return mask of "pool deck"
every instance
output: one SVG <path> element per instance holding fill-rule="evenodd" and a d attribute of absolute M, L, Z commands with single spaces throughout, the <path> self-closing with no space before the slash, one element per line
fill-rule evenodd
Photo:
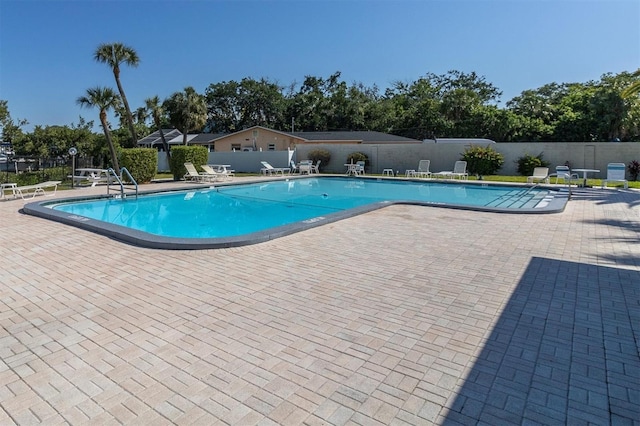
<path fill-rule="evenodd" d="M 396 205 L 264 243 L 228 249 L 173 251 L 139 248 L 69 226 L 18 212 L 24 203 L 45 199 L 0 201 L 2 232 L 0 282 L 0 424 L 355 425 L 424 424 L 640 424 L 640 190 L 578 188 L 562 214 L 530 215 L 488 213 L 430 207 Z M 52 199 L 106 192 L 99 187 L 59 191 Z M 171 189 L 186 184 L 169 182 L 151 185 Z"/>

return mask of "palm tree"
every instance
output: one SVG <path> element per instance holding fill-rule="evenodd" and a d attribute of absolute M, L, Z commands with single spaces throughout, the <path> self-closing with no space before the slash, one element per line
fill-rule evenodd
<path fill-rule="evenodd" d="M 621 94 L 623 98 L 627 98 L 637 94 L 640 94 L 640 78 L 632 83 L 628 87 L 623 90 Z M 632 77 L 640 77 L 640 69 L 639 69 L 634 73 L 633 72 Z"/>
<path fill-rule="evenodd" d="M 99 116 L 108 145 L 114 170 L 119 171 L 119 164 L 115 148 L 109 129 L 109 125 L 107 121 L 107 111 L 117 108 L 120 102 L 120 99 L 113 89 L 106 87 L 96 87 L 87 89 L 86 94 L 77 98 L 76 103 L 82 107 L 97 107 L 99 110 Z"/>
<path fill-rule="evenodd" d="M 162 106 L 160 105 L 159 96 L 153 96 L 155 97 L 145 99 L 145 104 L 147 109 L 151 114 L 155 125 L 159 132 L 162 142 L 164 151 L 166 152 L 168 164 L 172 164 L 169 162 L 171 161 L 170 150 L 162 129 L 161 117 L 164 113 Z"/>
<path fill-rule="evenodd" d="M 187 144 L 188 131 L 201 129 L 205 125 L 207 118 L 207 108 L 205 98 L 201 95 L 197 93 L 193 87 L 186 87 L 183 92 L 177 92 L 172 95 L 163 104 L 168 113 L 170 122 L 173 126 L 182 131 L 183 135 L 183 145 Z"/>
<path fill-rule="evenodd" d="M 121 43 L 114 43 L 110 44 L 104 43 L 99 45 L 94 54 L 94 59 L 98 62 L 107 64 L 112 68 L 118 90 L 126 111 L 126 116 L 127 122 L 131 136 L 131 147 L 135 147 L 137 143 L 137 138 L 131 111 L 124 91 L 120 79 L 120 64 L 125 64 L 133 67 L 137 67 L 140 61 L 136 51 L 132 48 Z"/>
<path fill-rule="evenodd" d="M 146 126 L 146 121 L 149 116 L 148 108 L 144 107 L 140 107 L 138 108 L 137 108 L 134 115 L 136 124 L 144 126 Z"/>

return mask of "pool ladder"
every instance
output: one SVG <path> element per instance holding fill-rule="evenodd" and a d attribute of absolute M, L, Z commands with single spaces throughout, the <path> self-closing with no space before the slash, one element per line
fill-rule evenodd
<path fill-rule="evenodd" d="M 109 194 L 112 180 L 119 186 L 119 194 L 114 195 L 115 198 L 125 199 L 128 195 L 125 191 L 125 187 L 133 187 L 135 197 L 137 198 L 138 194 L 138 184 L 125 167 L 121 167 L 119 175 L 112 167 L 107 170 L 108 179 L 107 190 L 107 194 Z M 123 177 L 126 177 L 128 183 L 124 183 Z"/>
<path fill-rule="evenodd" d="M 568 199 L 571 200 L 572 196 L 572 194 L 571 179 L 569 178 L 565 180 L 567 181 L 567 183 Z M 527 194 L 533 190 L 534 189 L 540 186 L 540 183 L 536 183 L 530 187 L 526 192 L 525 194 Z"/>

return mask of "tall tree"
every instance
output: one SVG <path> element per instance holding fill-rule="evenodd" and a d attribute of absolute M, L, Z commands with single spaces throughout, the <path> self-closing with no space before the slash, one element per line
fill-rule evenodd
<path fill-rule="evenodd" d="M 137 138 L 132 115 L 125 93 L 120 80 L 120 64 L 125 64 L 132 67 L 137 67 L 140 61 L 136 51 L 132 48 L 121 43 L 105 43 L 98 46 L 94 55 L 94 59 L 98 62 L 108 64 L 112 69 L 121 99 L 126 111 L 126 118 L 131 136 L 131 147 L 135 147 L 137 143 Z"/>
<path fill-rule="evenodd" d="M 622 98 L 628 98 L 640 94 L 640 69 L 639 69 L 631 75 L 635 81 L 631 82 L 622 92 Z"/>
<path fill-rule="evenodd" d="M 113 167 L 116 171 L 120 170 L 118 159 L 114 143 L 111 136 L 107 119 L 107 111 L 114 109 L 119 105 L 120 99 L 116 93 L 111 88 L 98 86 L 93 88 L 87 89 L 86 94 L 77 98 L 76 102 L 82 107 L 94 107 L 99 109 L 99 116 L 103 129 L 104 134 L 107 141 L 111 157 Z"/>
<path fill-rule="evenodd" d="M 293 117 L 295 120 L 295 127 L 300 131 L 325 131 L 329 129 L 329 117 L 333 117 L 334 109 L 329 97 L 336 89 L 341 72 L 336 72 L 327 79 L 311 76 L 306 76 L 304 81 L 297 93 L 292 93 L 288 101 L 287 117 Z"/>
<path fill-rule="evenodd" d="M 183 92 L 176 92 L 162 103 L 168 114 L 170 123 L 183 133 L 183 145 L 187 145 L 188 132 L 194 130 L 201 130 L 205 124 L 207 119 L 207 106 L 204 97 L 196 92 L 194 88 L 189 86 L 185 88 Z"/>
<path fill-rule="evenodd" d="M 153 119 L 155 126 L 159 132 L 162 142 L 163 148 L 167 156 L 168 164 L 170 164 L 171 159 L 169 146 L 165 138 L 162 127 L 161 117 L 164 113 L 164 111 L 158 96 L 153 96 L 155 97 L 145 99 L 145 104 L 148 111 L 151 115 Z"/>
<path fill-rule="evenodd" d="M 205 91 L 205 96 L 208 112 L 207 126 L 208 130 L 212 132 L 229 133 L 241 130 L 240 124 L 241 120 L 241 110 L 239 104 L 239 97 L 238 95 L 240 83 L 233 81 L 209 84 L 209 86 Z"/>
<path fill-rule="evenodd" d="M 560 117 L 564 112 L 560 107 L 562 99 L 568 95 L 569 91 L 569 84 L 564 84 L 550 83 L 536 89 L 530 89 L 523 91 L 520 95 L 513 98 L 506 103 L 506 108 L 515 115 L 518 128 L 513 137 L 515 141 L 551 141 L 555 130 L 555 127 Z"/>
<path fill-rule="evenodd" d="M 16 138 L 22 134 L 21 127 L 28 124 L 28 121 L 24 119 L 19 119 L 16 121 L 11 117 L 8 106 L 8 100 L 0 100 L 0 115 L 1 139 L 5 142 L 12 142 Z"/>
<path fill-rule="evenodd" d="M 78 151 L 91 156 L 99 156 L 96 142 L 96 138 L 92 131 L 93 123 L 92 121 L 88 123 L 81 120 L 80 124 L 76 126 L 59 125 L 47 126 L 36 125 L 31 133 L 27 133 L 13 144 L 14 149 L 21 154 L 43 157 L 55 157 L 67 152 L 69 148 L 76 147 Z"/>
<path fill-rule="evenodd" d="M 438 97 L 438 89 L 429 78 L 424 77 L 413 83 L 395 82 L 392 88 L 385 90 L 385 98 L 390 107 L 390 112 L 393 120 L 389 122 L 393 126 L 391 130 L 394 134 L 417 139 L 433 138 L 438 136 L 443 137 L 449 137 L 449 124 L 439 110 L 440 101 Z"/>
<path fill-rule="evenodd" d="M 146 106 L 144 107 L 138 107 L 135 112 L 134 116 L 136 124 L 146 125 L 146 121 L 149 116 L 149 112 Z"/>
<path fill-rule="evenodd" d="M 281 92 L 282 88 L 276 84 L 265 79 L 255 80 L 251 78 L 244 78 L 240 83 L 233 81 L 211 84 L 205 91 L 205 95 L 208 111 L 207 127 L 209 131 L 222 132 L 232 132 L 258 125 L 281 129 L 284 116 L 284 98 Z"/>

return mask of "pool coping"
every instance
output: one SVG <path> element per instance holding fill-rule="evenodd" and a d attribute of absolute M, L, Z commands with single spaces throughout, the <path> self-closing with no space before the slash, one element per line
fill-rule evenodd
<path fill-rule="evenodd" d="M 239 236 L 210 238 L 197 238 L 165 237 L 152 234 L 118 225 L 55 210 L 46 206 L 61 203 L 109 198 L 114 196 L 108 194 L 88 196 L 72 197 L 54 200 L 43 200 L 26 204 L 21 208 L 22 213 L 54 221 L 99 234 L 126 243 L 145 248 L 172 250 L 198 250 L 236 247 L 264 242 L 373 211 L 393 205 L 411 205 L 510 214 L 549 214 L 563 212 L 570 197 L 570 192 L 562 188 L 540 187 L 557 192 L 545 207 L 521 209 L 511 209 L 430 202 L 422 202 L 411 200 L 382 201 L 326 215 Z M 209 189 L 216 187 L 254 184 L 257 182 L 222 182 L 214 185 L 185 187 L 177 189 L 159 189 L 139 192 L 140 196 L 162 193 Z M 431 182 L 443 184 L 460 184 L 531 188 L 531 185 L 519 185 L 478 181 L 456 181 L 401 179 L 425 183 Z M 387 178 L 363 176 L 351 179 L 398 180 L 397 178 Z M 314 179 L 344 178 L 344 176 L 313 176 Z M 291 176 L 286 179 L 308 179 L 308 176 Z M 283 181 L 279 179 L 267 179 L 260 182 Z"/>

